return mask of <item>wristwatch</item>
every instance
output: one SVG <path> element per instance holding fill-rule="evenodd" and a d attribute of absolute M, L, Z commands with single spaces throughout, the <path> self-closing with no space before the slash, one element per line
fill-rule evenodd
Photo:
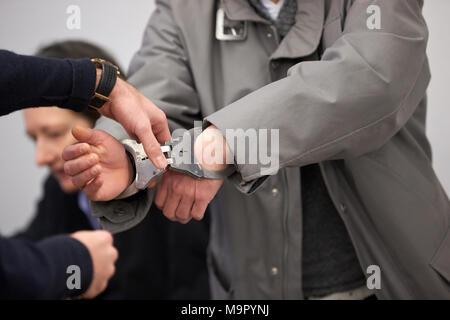
<path fill-rule="evenodd" d="M 113 89 L 116 82 L 117 78 L 120 74 L 119 68 L 115 65 L 103 59 L 95 58 L 91 59 L 91 61 L 95 66 L 97 68 L 102 69 L 101 77 L 99 83 L 89 104 L 89 106 L 95 109 L 100 109 L 106 102 L 110 101 L 109 95 Z"/>

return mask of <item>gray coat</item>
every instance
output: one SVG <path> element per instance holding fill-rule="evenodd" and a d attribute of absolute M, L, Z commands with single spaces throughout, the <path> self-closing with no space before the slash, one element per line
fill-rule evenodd
<path fill-rule="evenodd" d="M 246 0 L 160 0 L 147 26 L 142 46 L 133 59 L 130 69 L 132 83 L 167 114 L 171 127 L 192 127 L 194 119 L 214 124 L 221 130 L 236 128 L 280 128 L 280 169 L 276 175 L 262 176 L 262 164 L 239 164 L 237 173 L 228 179 L 210 206 L 212 219 L 209 259 L 212 293 L 215 298 L 272 299 L 302 299 L 302 228 L 300 166 L 318 162 L 330 195 L 346 226 L 363 270 L 373 264 L 381 268 L 381 289 L 374 291 L 379 299 L 450 298 L 450 203 L 432 168 L 430 146 L 425 135 L 426 93 L 430 75 L 426 52 L 428 32 L 422 13 L 423 0 L 298 0 L 296 23 L 281 43 L 271 23 L 257 15 Z M 246 38 L 240 41 L 219 41 L 215 39 L 216 11 L 220 4 L 230 21 L 246 21 Z M 92 206 L 97 215 L 118 212 L 126 205 L 135 214 L 146 214 L 154 193 L 151 189 L 141 204 L 115 201 Z M 368 23 L 373 12 L 367 9 L 373 3 L 380 7 L 381 29 L 373 28 Z"/>

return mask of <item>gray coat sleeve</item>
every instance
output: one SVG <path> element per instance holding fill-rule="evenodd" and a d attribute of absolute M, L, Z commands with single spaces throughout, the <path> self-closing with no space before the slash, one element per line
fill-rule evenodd
<path fill-rule="evenodd" d="M 406 123 L 425 94 L 430 77 L 426 54 L 428 31 L 421 12 L 423 1 L 417 0 L 356 0 L 348 11 L 342 36 L 330 47 L 326 49 L 320 61 L 299 62 L 289 70 L 286 78 L 272 83 L 242 98 L 207 117 L 207 121 L 215 125 L 225 134 L 227 129 L 243 129 L 242 134 L 248 129 L 279 128 L 279 167 L 298 167 L 327 160 L 355 157 L 377 149 L 389 140 Z M 263 164 L 238 164 L 243 181 L 250 183 L 263 176 Z M 375 3 L 381 10 L 381 29 L 370 30 L 367 24 L 367 8 Z M 231 150 L 235 153 L 235 146 L 230 143 Z"/>

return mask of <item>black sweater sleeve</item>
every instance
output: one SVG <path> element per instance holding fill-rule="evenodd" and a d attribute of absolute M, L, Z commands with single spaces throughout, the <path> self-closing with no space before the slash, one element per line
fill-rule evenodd
<path fill-rule="evenodd" d="M 80 242 L 67 236 L 55 236 L 41 241 L 35 244 L 22 240 L 13 240 L 0 238 L 0 299 L 57 299 L 77 296 L 85 292 L 91 283 L 93 271 L 92 261 L 88 249 Z M 80 267 L 81 279 L 81 290 L 70 290 L 67 286 L 67 279 L 71 274 L 67 274 L 67 268 L 71 265 L 76 265 Z"/>
<path fill-rule="evenodd" d="M 76 111 L 82 111 L 87 107 L 94 92 L 96 77 L 96 70 L 94 64 L 88 59 L 58 59 L 19 55 L 5 50 L 0 50 L 0 115 L 4 115 L 14 111 L 29 107 L 48 106 L 57 106 L 70 109 Z"/>

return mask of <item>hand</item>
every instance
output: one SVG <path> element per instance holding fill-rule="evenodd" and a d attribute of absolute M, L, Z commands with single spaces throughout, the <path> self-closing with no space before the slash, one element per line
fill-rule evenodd
<path fill-rule="evenodd" d="M 140 141 L 143 145 L 145 151 L 149 158 L 156 167 L 161 169 L 167 167 L 167 162 L 161 150 L 160 145 L 171 139 L 166 117 L 163 111 L 156 106 L 131 85 L 119 78 L 118 79 L 110 95 L 110 101 L 106 103 L 98 111 L 105 116 L 114 119 L 123 126 L 131 138 Z M 99 69 L 96 77 L 99 78 Z"/>
<path fill-rule="evenodd" d="M 118 251 L 113 245 L 113 236 L 107 231 L 100 230 L 98 231 L 81 231 L 71 234 L 71 237 L 81 242 L 88 250 L 92 259 L 93 269 L 93 275 L 91 283 L 89 287 L 82 296 L 82 298 L 91 299 L 95 297 L 105 290 L 109 280 L 115 274 L 115 263 L 118 257 Z"/>
<path fill-rule="evenodd" d="M 75 126 L 72 131 L 73 135 L 80 143 L 68 146 L 63 150 L 62 157 L 65 161 L 64 170 L 67 175 L 71 176 L 73 184 L 84 192 L 87 198 L 94 201 L 106 201 L 114 199 L 124 191 L 131 183 L 134 178 L 134 170 L 125 151 L 121 143 L 109 134 L 103 131 Z"/>
<path fill-rule="evenodd" d="M 211 125 L 203 131 L 197 138 L 194 144 L 194 154 L 199 164 L 205 169 L 213 171 L 221 171 L 227 168 L 228 163 L 234 163 L 231 153 L 226 140 L 219 129 L 213 125 Z"/>
<path fill-rule="evenodd" d="M 223 179 L 195 179 L 187 175 L 173 171 L 168 171 L 163 176 L 158 186 L 154 202 L 163 212 L 166 217 L 171 220 L 186 223 L 192 219 L 201 220 L 209 203 L 214 197 L 223 183 Z M 201 133 L 197 138 L 194 144 L 194 149 L 195 155 L 201 166 L 207 170 L 218 171 L 224 170 L 227 166 L 227 156 L 229 160 L 231 154 L 225 139 L 219 130 L 214 126 L 210 126 Z"/>
<path fill-rule="evenodd" d="M 166 217 L 171 220 L 180 222 L 185 224 L 193 218 L 197 220 L 202 219 L 209 203 L 214 197 L 223 183 L 223 179 L 196 179 L 181 173 L 173 171 L 167 171 L 162 177 L 157 187 L 157 191 L 154 202 L 163 212 Z"/>

